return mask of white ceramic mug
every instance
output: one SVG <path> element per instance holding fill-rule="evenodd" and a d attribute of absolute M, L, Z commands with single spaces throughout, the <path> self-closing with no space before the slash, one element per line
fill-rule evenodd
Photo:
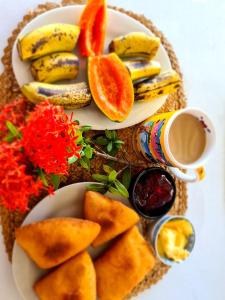
<path fill-rule="evenodd" d="M 147 159 L 156 161 L 168 166 L 171 172 L 178 178 L 186 182 L 194 182 L 204 178 L 204 170 L 203 166 L 208 158 L 215 144 L 215 129 L 209 117 L 202 111 L 196 108 L 186 108 L 179 110 L 160 114 L 152 116 L 144 122 L 138 131 L 137 140 L 138 149 Z M 169 133 L 174 120 L 182 114 L 190 114 L 197 118 L 204 128 L 206 140 L 205 147 L 199 158 L 195 161 L 189 164 L 184 164 L 176 160 L 169 146 Z M 185 173 L 179 169 L 195 170 L 195 172 L 191 174 Z"/>

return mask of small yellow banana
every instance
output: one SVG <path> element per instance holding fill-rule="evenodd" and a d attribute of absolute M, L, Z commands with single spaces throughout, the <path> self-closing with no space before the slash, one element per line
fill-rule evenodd
<path fill-rule="evenodd" d="M 20 38 L 18 40 L 17 46 L 20 57 L 23 60 L 32 60 L 51 53 L 56 52 L 60 52 L 64 51 L 67 52 L 71 52 L 74 48 L 77 42 L 80 31 L 79 27 L 74 25 L 61 23 L 55 23 L 40 27 Z"/>
<path fill-rule="evenodd" d="M 181 80 L 179 74 L 172 70 L 173 71 L 168 71 L 161 74 L 153 78 L 151 78 L 142 82 L 138 83 L 135 87 L 134 92 L 135 90 L 135 100 L 142 101 L 148 101 L 161 96 L 163 95 L 170 94 L 174 92 L 179 88 L 181 84 Z"/>
<path fill-rule="evenodd" d="M 56 53 L 44 56 L 32 62 L 31 67 L 31 71 L 34 78 L 37 81 L 48 83 L 52 83 L 57 81 L 69 79 L 75 79 L 77 76 L 79 68 L 79 61 L 78 57 L 74 54 L 66 52 Z"/>
<path fill-rule="evenodd" d="M 146 78 L 157 75 L 159 74 L 161 69 L 160 64 L 159 62 L 146 60 L 128 60 L 124 61 L 124 63 L 126 66 L 131 76 L 131 79 L 134 81 L 140 80 L 141 79 Z"/>
<path fill-rule="evenodd" d="M 151 59 L 155 56 L 157 52 L 160 45 L 160 40 L 159 38 L 154 36 L 150 36 L 142 32 L 131 32 L 129 34 L 115 38 L 110 44 L 109 47 L 109 51 L 111 52 L 115 52 L 118 56 L 123 57 L 143 57 L 150 60 Z"/>
<path fill-rule="evenodd" d="M 68 109 L 75 108 L 80 108 L 89 105 L 91 101 L 91 94 L 89 89 L 86 83 L 84 82 L 73 84 L 66 84 L 62 85 L 52 84 L 37 82 L 33 82 L 26 84 L 21 88 L 22 92 L 30 101 L 34 103 L 38 103 L 45 100 L 49 100 L 52 104 L 61 105 Z"/>

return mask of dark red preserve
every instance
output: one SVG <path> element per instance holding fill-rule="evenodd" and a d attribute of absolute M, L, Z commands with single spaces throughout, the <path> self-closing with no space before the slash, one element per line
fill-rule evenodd
<path fill-rule="evenodd" d="M 133 197 L 132 201 L 134 206 L 145 215 L 150 217 L 154 217 L 162 215 L 166 213 L 171 207 L 175 198 L 175 186 L 174 181 L 171 175 L 163 169 L 159 168 L 151 168 L 143 171 L 137 178 L 134 185 L 133 192 Z"/>

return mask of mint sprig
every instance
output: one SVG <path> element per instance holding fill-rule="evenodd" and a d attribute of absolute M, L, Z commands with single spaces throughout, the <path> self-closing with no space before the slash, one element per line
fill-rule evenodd
<path fill-rule="evenodd" d="M 117 134 L 115 130 L 108 130 L 106 129 L 103 135 L 98 136 L 97 138 L 92 141 L 97 145 L 101 146 L 104 150 L 107 153 L 112 156 L 115 156 L 124 143 L 124 142 L 117 137 Z"/>
<path fill-rule="evenodd" d="M 93 173 L 92 178 L 102 184 L 89 184 L 87 187 L 88 190 L 96 191 L 104 194 L 108 191 L 116 195 L 117 195 L 121 196 L 125 198 L 129 198 L 129 193 L 125 185 L 121 182 L 118 179 L 119 172 L 118 172 L 109 166 L 107 165 L 103 165 L 103 168 L 106 174 L 94 174 Z"/>

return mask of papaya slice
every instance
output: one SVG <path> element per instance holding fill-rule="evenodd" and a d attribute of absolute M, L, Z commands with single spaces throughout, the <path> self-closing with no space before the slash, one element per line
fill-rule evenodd
<path fill-rule="evenodd" d="M 115 53 L 112 53 L 107 55 L 95 56 L 89 57 L 88 64 L 88 76 L 90 89 L 94 100 L 99 109 L 107 116 L 110 120 L 120 122 L 124 121 L 128 116 L 133 106 L 134 98 L 134 93 L 132 81 L 129 73 L 127 69 L 123 63 Z"/>
<path fill-rule="evenodd" d="M 79 47 L 81 55 L 86 56 L 100 55 L 103 52 L 106 32 L 106 0 L 89 0 L 81 16 L 79 24 L 80 28 Z"/>

